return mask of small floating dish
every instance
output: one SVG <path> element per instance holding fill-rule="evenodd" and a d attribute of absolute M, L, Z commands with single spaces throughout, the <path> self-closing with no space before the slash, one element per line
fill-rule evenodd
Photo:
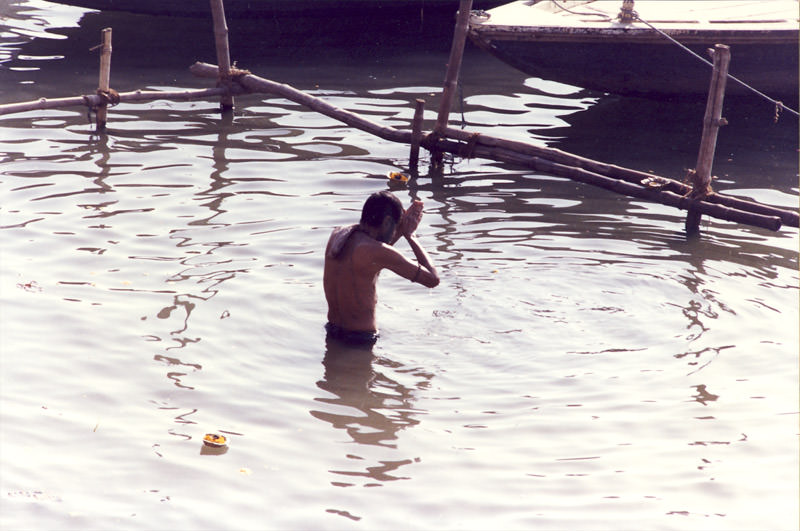
<path fill-rule="evenodd" d="M 401 172 L 392 171 L 387 174 L 387 176 L 390 182 L 396 184 L 406 184 L 409 180 L 409 176 Z"/>
<path fill-rule="evenodd" d="M 641 184 L 647 188 L 660 189 L 666 186 L 667 182 L 662 179 L 657 177 L 651 178 L 646 178 L 641 181 Z"/>
<path fill-rule="evenodd" d="M 227 442 L 227 438 L 222 435 L 211 433 L 207 433 L 203 439 L 203 443 L 207 446 L 215 448 L 220 448 L 226 446 Z"/>

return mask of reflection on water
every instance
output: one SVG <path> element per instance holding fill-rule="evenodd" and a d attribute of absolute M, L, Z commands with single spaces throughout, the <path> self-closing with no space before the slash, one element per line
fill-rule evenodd
<path fill-rule="evenodd" d="M 490 161 L 452 159 L 443 179 L 422 174 L 398 195 L 426 203 L 419 237 L 441 268 L 442 284 L 428 291 L 388 275 L 380 280 L 379 308 L 382 338 L 371 351 L 325 344 L 321 254 L 331 227 L 350 223 L 369 193 L 386 187 L 385 174 L 407 165 L 408 150 L 373 138 L 283 100 L 250 96 L 228 120 L 219 119 L 216 101 L 115 106 L 107 135 L 95 136 L 83 110 L 33 112 L 0 119 L 0 528 L 205 528 L 221 519 L 234 528 L 638 528 L 707 529 L 792 528 L 797 519 L 797 451 L 798 239 L 794 228 L 772 233 L 717 221 L 706 222 L 700 241 L 686 241 L 680 212 Z M 695 104 L 621 100 L 527 78 L 471 50 L 463 64 L 463 119 L 470 129 L 570 149 L 592 157 L 667 174 L 693 160 Z M 365 45 L 374 35 L 364 33 L 353 48 L 296 41 L 271 48 L 254 38 L 244 66 L 395 126 L 409 127 L 415 97 L 427 98 L 431 124 L 450 36 L 401 39 L 395 47 Z M 84 92 L 95 83 L 96 58 L 85 53 L 100 27 L 123 24 L 123 15 L 62 16 L 34 0 L 9 23 L 68 38 L 0 36 L 11 69 L 1 70 L 3 100 Z M 756 110 L 722 130 L 717 187 L 782 205 L 797 205 L 796 126 L 761 124 Z M 174 21 L 175 34 L 186 35 L 160 68 L 152 62 L 168 22 L 140 19 L 115 33 L 116 86 L 204 86 L 181 72 L 203 52 L 205 29 Z M 210 432 L 227 434 L 227 451 L 209 454 L 201 439 Z"/>
<path fill-rule="evenodd" d="M 318 397 L 313 400 L 329 406 L 322 410 L 311 410 L 311 415 L 329 424 L 337 430 L 345 430 L 354 443 L 396 449 L 400 431 L 417 425 L 421 421 L 416 418 L 427 413 L 414 406 L 416 390 L 428 388 L 433 375 L 419 369 L 410 369 L 390 360 L 385 356 L 376 357 L 371 348 L 356 348 L 328 338 L 323 362 L 324 368 L 324 378 L 316 383 L 319 388 L 329 393 L 334 397 Z M 331 470 L 332 474 L 352 479 L 331 481 L 333 485 L 345 487 L 353 486 L 352 480 L 359 477 L 382 482 L 411 478 L 402 474 L 399 468 L 413 463 L 414 459 L 382 460 L 378 466 L 364 466 L 358 470 Z M 388 371 L 409 374 L 417 381 L 414 388 L 407 387 L 383 373 Z M 361 451 L 356 447 L 348 450 L 347 458 L 353 460 L 354 467 L 365 458 L 358 455 Z"/>

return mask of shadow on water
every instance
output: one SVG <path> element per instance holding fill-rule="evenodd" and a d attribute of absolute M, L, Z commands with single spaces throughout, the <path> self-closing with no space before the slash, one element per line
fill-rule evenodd
<path fill-rule="evenodd" d="M 415 384 L 417 388 L 426 388 L 432 376 L 429 372 L 408 368 L 383 356 L 376 356 L 371 347 L 352 347 L 335 340 L 327 339 L 323 363 L 325 376 L 317 382 L 317 387 L 332 396 L 318 397 L 314 400 L 326 406 L 324 410 L 311 410 L 310 414 L 316 418 L 330 424 L 334 429 L 346 431 L 353 441 L 359 445 L 397 449 L 397 440 L 401 431 L 419 424 L 417 417 L 422 412 L 414 407 L 415 396 L 414 389 L 388 376 L 389 372 L 408 373 L 419 379 Z M 382 482 L 409 478 L 397 474 L 397 470 L 414 462 L 412 458 L 393 460 L 381 460 L 378 466 L 365 466 L 363 470 L 331 470 L 335 474 L 352 478 L 360 477 Z M 346 457 L 360 461 L 365 458 L 354 455 L 359 450 L 354 450 Z M 346 482 L 333 482 L 338 486 L 351 486 Z"/>

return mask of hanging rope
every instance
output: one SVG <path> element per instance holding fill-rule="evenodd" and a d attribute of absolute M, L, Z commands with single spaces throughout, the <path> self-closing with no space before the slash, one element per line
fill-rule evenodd
<path fill-rule="evenodd" d="M 564 6 L 557 0 L 552 0 L 554 5 L 563 11 L 572 14 L 576 15 L 589 16 L 597 16 L 605 19 L 605 21 L 610 21 L 613 19 L 605 13 L 601 12 L 579 12 L 568 8 Z M 587 4 L 588 5 L 581 6 L 588 9 L 593 10 L 594 8 Z"/>
<path fill-rule="evenodd" d="M 464 101 L 463 92 L 463 86 L 459 78 L 458 85 L 458 92 L 460 104 L 461 123 L 461 127 L 463 130 L 466 126 Z"/>

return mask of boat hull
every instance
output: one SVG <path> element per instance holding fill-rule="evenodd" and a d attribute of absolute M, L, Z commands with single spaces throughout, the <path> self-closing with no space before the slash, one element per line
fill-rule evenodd
<path fill-rule="evenodd" d="M 592 90 L 627 95 L 673 95 L 704 94 L 708 92 L 711 74 L 710 67 L 663 35 L 642 24 L 625 25 L 611 19 L 599 22 L 579 20 L 570 26 L 563 15 L 532 16 L 533 24 L 508 15 L 518 13 L 525 14 L 536 8 L 519 5 L 497 8 L 498 15 L 487 20 L 474 20 L 470 25 L 470 39 L 476 44 L 510 65 L 530 75 Z M 663 31 L 700 57 L 710 61 L 707 51 L 716 44 L 727 44 L 731 50 L 730 74 L 765 94 L 796 105 L 798 97 L 798 32 L 796 24 L 767 20 L 764 18 L 744 29 L 746 22 L 737 20 L 706 24 L 673 22 Z M 725 92 L 730 95 L 753 94 L 751 90 L 730 79 Z"/>
<path fill-rule="evenodd" d="M 275 16 L 323 16 L 350 15 L 363 12 L 408 12 L 412 10 L 455 10 L 458 6 L 457 0 L 225 0 L 224 5 L 227 18 L 259 18 Z M 50 0 L 56 3 L 91 9 L 109 11 L 124 11 L 141 14 L 165 16 L 204 17 L 210 15 L 210 0 Z M 504 0 L 474 0 L 475 8 L 487 9 L 502 4 Z"/>
<path fill-rule="evenodd" d="M 704 94 L 708 92 L 710 80 L 710 68 L 675 45 L 618 43 L 595 43 L 589 46 L 559 42 L 538 41 L 533 47 L 530 42 L 516 41 L 491 41 L 487 44 L 478 43 L 501 60 L 530 75 L 592 90 L 627 95 L 663 95 Z M 766 44 L 760 45 L 732 44 L 729 74 L 765 93 L 796 100 L 798 93 L 798 48 L 796 44 Z M 706 51 L 717 43 L 725 43 L 726 39 L 711 39 L 702 44 L 688 46 L 692 51 L 708 59 Z M 749 92 L 744 86 L 730 80 L 725 91 L 730 95 L 745 94 Z"/>

